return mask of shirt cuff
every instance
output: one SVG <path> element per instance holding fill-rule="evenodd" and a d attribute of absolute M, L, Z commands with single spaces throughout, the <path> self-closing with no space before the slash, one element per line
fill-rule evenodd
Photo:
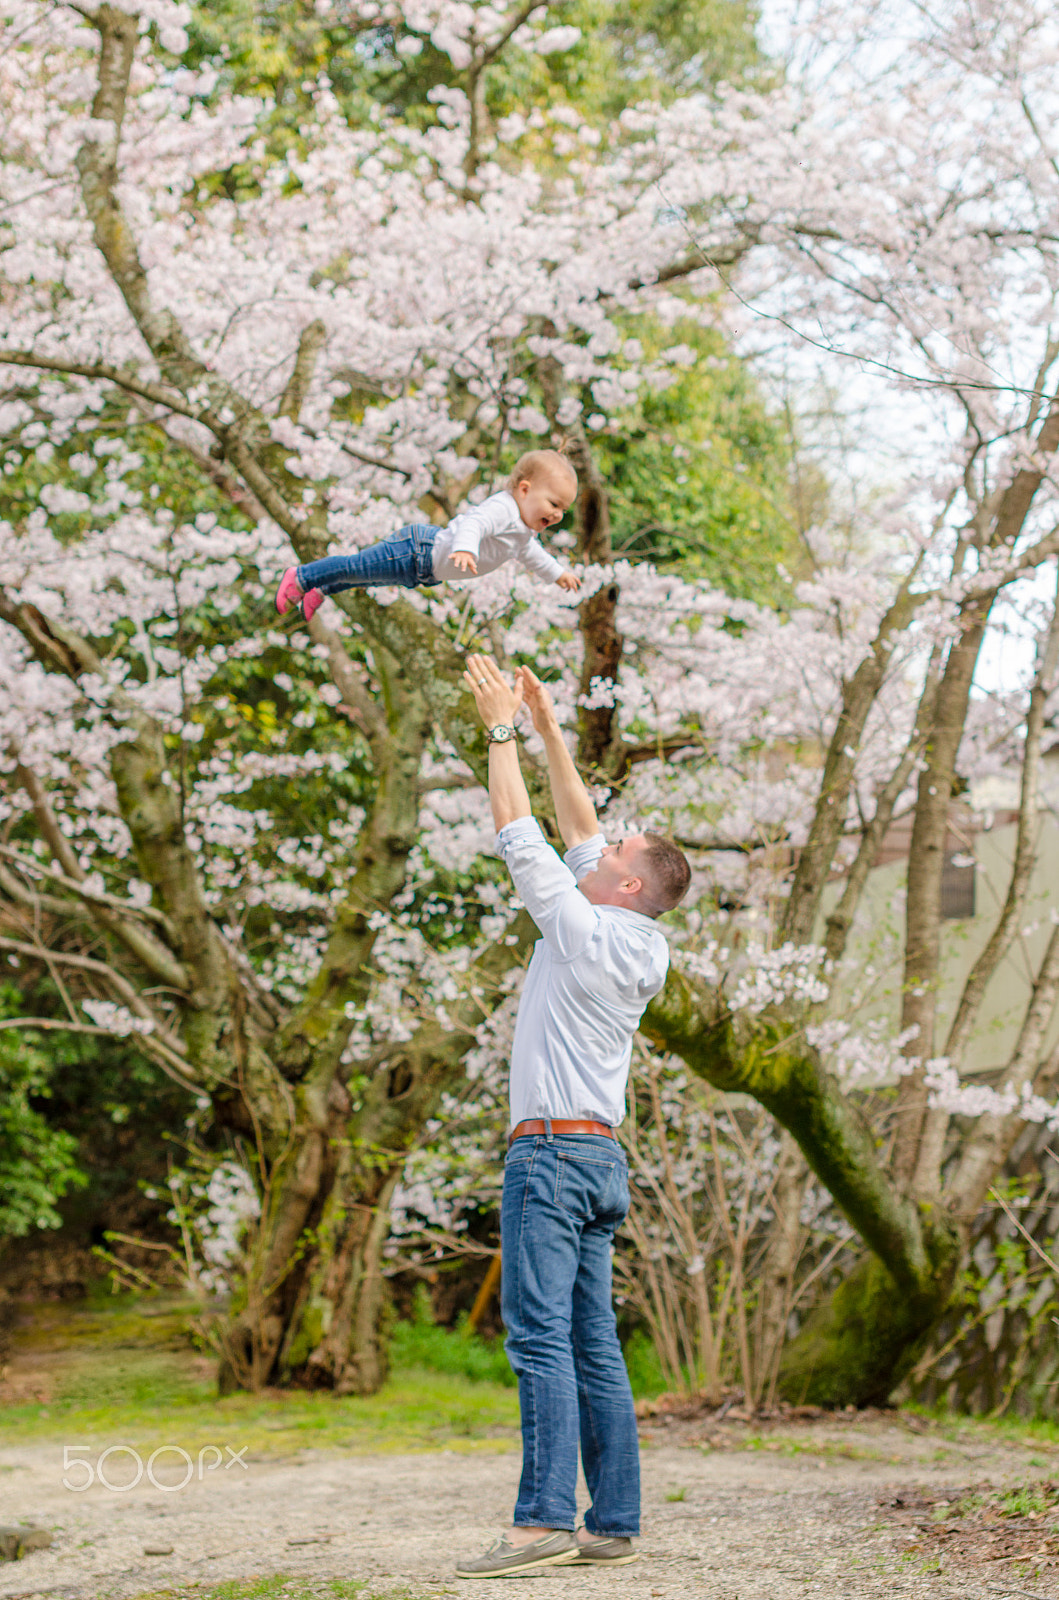
<path fill-rule="evenodd" d="M 546 842 L 539 824 L 533 816 L 525 816 L 514 820 L 500 829 L 496 837 L 495 846 L 498 854 L 503 855 L 507 847 L 526 840 Z"/>
<path fill-rule="evenodd" d="M 602 834 L 599 834 L 572 847 L 565 853 L 564 860 L 577 880 L 595 868 L 601 858 L 606 839 Z"/>

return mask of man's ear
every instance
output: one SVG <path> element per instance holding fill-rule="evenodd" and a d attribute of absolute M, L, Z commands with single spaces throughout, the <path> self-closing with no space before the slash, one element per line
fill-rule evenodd
<path fill-rule="evenodd" d="M 624 879 L 620 886 L 622 891 L 630 895 L 635 895 L 639 893 L 643 886 L 643 879 L 635 876 Z"/>

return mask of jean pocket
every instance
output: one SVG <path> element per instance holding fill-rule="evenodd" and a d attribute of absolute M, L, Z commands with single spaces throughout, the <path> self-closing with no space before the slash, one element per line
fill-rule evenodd
<path fill-rule="evenodd" d="M 433 558 L 433 551 L 438 529 L 432 526 L 417 526 L 412 529 L 412 537 L 418 583 L 422 586 L 429 586 L 439 581 L 434 577 Z"/>
<path fill-rule="evenodd" d="M 619 1163 L 605 1158 L 557 1153 L 554 1199 L 558 1206 L 585 1223 L 611 1215 L 616 1210 L 624 1190 L 626 1210 L 628 1202 L 626 1186 L 621 1182 L 623 1170 Z"/>

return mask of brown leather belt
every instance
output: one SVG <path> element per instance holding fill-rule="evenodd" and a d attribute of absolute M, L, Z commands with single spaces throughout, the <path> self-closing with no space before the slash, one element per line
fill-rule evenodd
<path fill-rule="evenodd" d="M 556 1136 L 572 1134 L 590 1134 L 615 1138 L 614 1130 L 608 1125 L 601 1122 L 585 1120 L 550 1119 L 551 1133 Z M 520 1122 L 515 1126 L 509 1135 L 508 1146 L 517 1138 L 525 1136 L 546 1135 L 548 1130 L 545 1120 L 533 1119 Z"/>

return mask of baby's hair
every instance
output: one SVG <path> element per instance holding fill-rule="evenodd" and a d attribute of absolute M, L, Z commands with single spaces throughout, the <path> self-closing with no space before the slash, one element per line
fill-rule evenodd
<path fill-rule="evenodd" d="M 577 474 L 570 459 L 559 450 L 544 449 L 527 452 L 516 463 L 509 477 L 507 485 L 508 491 L 513 493 L 520 482 L 532 482 L 544 472 L 558 468 L 563 470 L 577 488 Z"/>

